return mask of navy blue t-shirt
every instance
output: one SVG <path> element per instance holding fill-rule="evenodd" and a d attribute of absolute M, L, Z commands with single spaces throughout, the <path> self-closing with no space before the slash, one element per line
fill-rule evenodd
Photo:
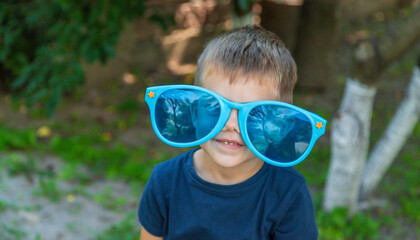
<path fill-rule="evenodd" d="M 276 167 L 266 164 L 253 176 L 243 182 L 232 185 L 221 185 L 208 182 L 199 177 L 194 169 L 192 157 L 195 150 L 192 150 L 155 166 L 151 176 L 145 187 L 138 211 L 139 219 L 144 228 L 150 233 L 156 236 L 161 236 L 165 239 L 196 240 L 261 240 L 265 239 L 308 240 L 317 239 L 318 231 L 315 223 L 313 203 L 304 178 L 301 174 L 292 168 L 286 168 Z"/>

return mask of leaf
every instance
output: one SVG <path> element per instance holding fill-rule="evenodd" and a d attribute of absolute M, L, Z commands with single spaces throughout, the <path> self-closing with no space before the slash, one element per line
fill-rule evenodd
<path fill-rule="evenodd" d="M 62 92 L 61 88 L 55 88 L 51 97 L 46 100 L 45 106 L 46 112 L 48 117 L 50 117 L 54 114 L 56 106 L 58 105 L 60 101 L 62 96 Z"/>
<path fill-rule="evenodd" d="M 176 21 L 172 20 L 174 19 L 174 16 L 172 15 L 168 15 L 166 16 L 162 14 L 154 13 L 149 17 L 149 21 L 155 22 L 156 23 L 160 26 L 162 30 L 167 31 L 172 24 Z"/>
<path fill-rule="evenodd" d="M 242 11 L 246 11 L 249 10 L 251 0 L 237 0 L 238 2 L 239 7 Z"/>
<path fill-rule="evenodd" d="M 51 129 L 47 126 L 41 126 L 41 127 L 37 129 L 36 133 L 38 137 L 45 138 L 50 137 L 52 133 Z"/>
<path fill-rule="evenodd" d="M 42 99 L 47 95 L 47 90 L 44 88 L 42 88 L 38 91 L 34 93 L 36 94 L 32 95 L 33 96 L 29 99 L 30 101 L 28 103 L 29 106 L 33 105 L 36 101 L 37 102 Z"/>
<path fill-rule="evenodd" d="M 13 81 L 11 85 L 12 89 L 16 89 L 20 87 L 27 82 L 28 78 L 27 80 L 28 77 L 32 71 L 32 66 L 30 65 L 26 67 L 21 71 L 21 74 L 17 77 L 15 81 Z"/>

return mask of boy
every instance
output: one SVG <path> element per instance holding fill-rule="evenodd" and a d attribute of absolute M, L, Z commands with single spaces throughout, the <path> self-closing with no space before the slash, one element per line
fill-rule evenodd
<path fill-rule="evenodd" d="M 149 90 L 147 98 L 157 102 L 150 103 L 152 120 L 156 132 L 161 139 L 170 144 L 178 141 L 177 146 L 190 142 L 195 143 L 201 139 L 205 139 L 198 148 L 160 164 L 156 165 L 143 193 L 138 212 L 142 227 L 140 240 L 158 239 L 229 240 L 249 239 L 254 240 L 265 239 L 308 240 L 317 239 L 318 231 L 315 223 L 313 204 L 304 177 L 292 168 L 275 166 L 289 166 L 287 161 L 301 161 L 307 154 L 309 142 L 314 140 L 311 134 L 290 133 L 298 127 L 302 133 L 313 126 L 300 119 L 305 118 L 301 110 L 294 112 L 292 107 L 277 106 L 273 101 L 292 103 L 292 92 L 297 79 L 295 63 L 287 49 L 278 37 L 260 27 L 253 26 L 233 30 L 209 42 L 199 59 L 195 82 L 196 87 L 182 89 L 178 86 L 172 86 L 173 90 Z M 261 110 L 253 112 L 258 106 L 248 113 L 241 113 L 244 103 L 263 103 L 257 101 L 271 101 L 268 106 L 262 105 Z M 264 138 L 266 143 L 293 142 L 291 151 L 283 144 L 270 144 L 280 149 L 268 150 L 272 146 L 260 144 L 259 138 Z M 229 113 L 224 117 L 226 106 L 230 106 Z M 322 123 L 318 122 L 316 127 L 323 128 Z M 247 118 L 245 126 L 243 118 Z M 262 119 L 264 123 L 258 125 Z"/>

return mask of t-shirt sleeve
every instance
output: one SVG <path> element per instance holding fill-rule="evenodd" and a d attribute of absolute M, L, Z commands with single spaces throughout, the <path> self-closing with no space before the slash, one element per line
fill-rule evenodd
<path fill-rule="evenodd" d="M 158 185 L 156 181 L 156 177 L 152 172 L 152 175 L 147 182 L 142 195 L 139 206 L 138 213 L 139 220 L 141 224 L 147 231 L 153 235 L 158 236 L 163 236 L 164 220 L 165 222 L 164 213 L 164 207 L 165 209 L 164 203 L 161 199 L 162 197 L 159 193 Z"/>
<path fill-rule="evenodd" d="M 318 230 L 315 222 L 315 218 L 314 209 L 311 197 L 306 183 L 303 183 L 297 190 L 290 199 L 290 205 L 288 209 L 286 214 L 276 229 L 274 235 L 273 239 L 278 240 L 316 240 L 318 237 Z"/>

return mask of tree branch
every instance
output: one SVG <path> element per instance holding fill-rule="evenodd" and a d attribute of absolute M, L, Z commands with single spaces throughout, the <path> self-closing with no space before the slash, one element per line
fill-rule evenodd
<path fill-rule="evenodd" d="M 420 41 L 420 6 L 417 6 L 417 8 L 413 9 L 410 15 L 404 18 L 395 20 L 389 27 L 390 31 L 385 35 L 388 37 L 382 38 L 379 47 L 379 53 L 381 57 L 381 67 L 386 68 L 389 64 L 398 59 L 417 43 Z"/>
<path fill-rule="evenodd" d="M 382 38 L 370 37 L 367 39 L 359 39 L 355 45 L 354 58 L 355 65 L 354 68 L 354 74 L 357 79 L 366 84 L 371 85 L 375 85 L 378 81 L 382 72 L 394 61 L 398 59 L 413 47 L 417 43 L 420 41 L 420 5 L 410 12 L 408 16 L 396 19 L 387 25 L 387 31 Z"/>

